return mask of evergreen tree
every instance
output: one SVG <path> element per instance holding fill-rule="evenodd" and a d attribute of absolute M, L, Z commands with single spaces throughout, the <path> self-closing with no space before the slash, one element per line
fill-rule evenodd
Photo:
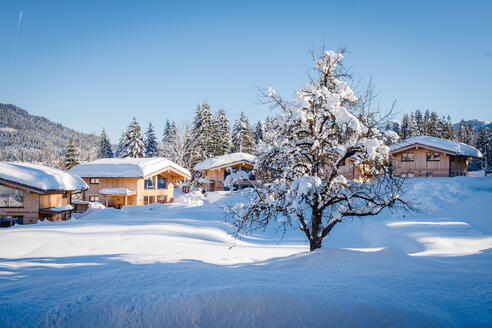
<path fill-rule="evenodd" d="M 412 137 L 420 135 L 419 134 L 418 128 L 414 113 L 411 113 L 410 115 L 408 127 L 408 134 L 407 138 Z"/>
<path fill-rule="evenodd" d="M 254 140 L 252 128 L 248 120 L 243 111 L 241 111 L 240 118 L 235 121 L 233 129 L 232 136 L 233 152 L 240 152 L 253 153 L 255 149 L 255 145 Z"/>
<path fill-rule="evenodd" d="M 408 115 L 404 113 L 403 117 L 400 132 L 400 137 L 401 139 L 405 139 L 409 137 L 409 130 L 410 120 Z"/>
<path fill-rule="evenodd" d="M 178 164 L 182 162 L 182 155 L 180 151 L 182 147 L 180 141 L 178 130 L 175 122 L 167 120 L 165 127 L 161 147 L 161 151 L 163 156 L 174 162 Z"/>
<path fill-rule="evenodd" d="M 401 123 L 397 121 L 393 121 L 391 128 L 391 130 L 398 134 L 399 135 L 401 135 L 401 127 L 400 129 Z"/>
<path fill-rule="evenodd" d="M 110 158 L 114 157 L 113 150 L 112 152 L 111 144 L 107 136 L 105 129 L 103 128 L 101 133 L 100 140 L 99 154 L 101 158 Z"/>
<path fill-rule="evenodd" d="M 476 140 L 475 144 L 476 148 L 480 150 L 483 156 L 480 160 L 480 166 L 482 166 L 478 169 L 484 169 L 487 167 L 487 163 L 488 139 L 487 133 L 485 129 L 481 127 L 480 127 L 478 131 Z"/>
<path fill-rule="evenodd" d="M 439 124 L 439 118 L 437 113 L 433 111 L 432 111 L 430 115 L 430 120 L 428 124 L 428 130 L 427 132 L 429 136 L 438 137 L 440 137 Z"/>
<path fill-rule="evenodd" d="M 146 151 L 144 142 L 141 134 L 141 130 L 140 126 L 134 117 L 132 121 L 128 126 L 120 141 L 118 148 L 118 156 L 123 158 L 127 157 L 138 158 L 145 157 L 145 153 Z"/>
<path fill-rule="evenodd" d="M 415 119 L 417 130 L 417 134 L 415 135 L 423 135 L 424 131 L 424 122 L 422 114 L 419 108 L 415 112 Z"/>
<path fill-rule="evenodd" d="M 63 164 L 64 166 L 67 170 L 73 167 L 79 163 L 77 159 L 79 155 L 77 150 L 73 142 L 73 138 L 70 138 L 66 149 L 64 153 L 64 159 Z"/>
<path fill-rule="evenodd" d="M 158 155 L 158 147 L 157 140 L 155 134 L 155 132 L 151 123 L 150 122 L 146 133 L 145 134 L 145 139 L 144 143 L 147 157 L 154 157 Z"/>
<path fill-rule="evenodd" d="M 465 143 L 468 139 L 468 135 L 467 137 L 468 131 L 465 122 L 462 118 L 459 124 L 458 137 L 458 141 Z"/>
<path fill-rule="evenodd" d="M 448 114 L 447 118 L 443 132 L 443 136 L 442 137 L 446 139 L 453 140 L 455 139 L 455 136 L 454 127 L 451 121 L 451 118 Z"/>
<path fill-rule="evenodd" d="M 195 115 L 193 123 L 192 131 L 193 145 L 194 148 L 192 152 L 193 158 L 192 162 L 194 166 L 198 162 L 205 159 L 213 156 L 214 145 L 213 142 L 214 142 L 212 138 L 214 129 L 213 117 L 211 112 L 210 107 L 206 101 L 202 105 L 198 105 Z"/>
<path fill-rule="evenodd" d="M 465 144 L 466 143 L 470 145 L 474 145 L 475 134 L 474 129 L 472 125 L 471 121 L 468 121 L 466 129 L 467 131 L 467 136 Z"/>
<path fill-rule="evenodd" d="M 212 121 L 213 130 L 212 139 L 211 137 L 212 151 L 214 156 L 218 156 L 230 153 L 231 143 L 231 139 L 229 122 L 226 116 L 224 109 L 220 109 L 214 117 Z"/>
<path fill-rule="evenodd" d="M 428 136 L 430 135 L 429 129 L 430 130 L 429 126 L 430 122 L 430 113 L 428 109 L 427 109 L 424 115 L 423 124 L 423 135 Z"/>
<path fill-rule="evenodd" d="M 265 125 L 264 124 L 262 121 L 258 121 L 255 125 L 254 128 L 253 133 L 255 141 L 255 144 L 258 144 L 263 140 L 264 136 Z"/>

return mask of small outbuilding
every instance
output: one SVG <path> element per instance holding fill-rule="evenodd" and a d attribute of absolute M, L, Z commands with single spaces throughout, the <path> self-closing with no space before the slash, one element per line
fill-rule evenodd
<path fill-rule="evenodd" d="M 71 204 L 71 194 L 75 192 L 87 190 L 88 186 L 81 178 L 68 172 L 38 164 L 28 163 L 0 162 L 0 216 L 10 217 L 17 222 L 25 224 L 37 223 L 37 221 L 45 219 L 55 221 L 70 219 L 73 208 Z"/>
<path fill-rule="evenodd" d="M 416 136 L 402 141 L 391 146 L 390 149 L 393 157 L 394 173 L 396 176 L 409 177 L 446 177 L 463 176 L 468 174 L 468 162 L 470 158 L 481 158 L 482 154 L 478 149 L 460 142 L 428 136 Z"/>
<path fill-rule="evenodd" d="M 107 206 L 117 208 L 127 205 L 144 205 L 154 203 L 169 203 L 174 201 L 174 183 L 178 180 L 191 180 L 191 175 L 188 170 L 165 158 L 107 158 L 79 164 L 72 168 L 70 172 L 79 176 L 88 184 L 89 189 L 82 194 L 82 201 L 98 202 Z"/>

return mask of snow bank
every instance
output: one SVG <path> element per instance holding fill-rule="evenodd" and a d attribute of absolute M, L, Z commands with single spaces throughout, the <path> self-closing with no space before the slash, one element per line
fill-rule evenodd
<path fill-rule="evenodd" d="M 449 152 L 453 153 L 457 155 L 475 157 L 482 157 L 481 152 L 477 149 L 473 147 L 463 143 L 451 140 L 443 139 L 435 137 L 427 136 L 415 136 L 417 137 L 412 137 L 390 146 L 391 152 L 397 151 L 402 148 L 404 148 L 413 145 L 418 145 L 427 146 L 443 150 Z"/>
<path fill-rule="evenodd" d="M 196 164 L 194 168 L 195 171 L 201 171 L 232 164 L 239 162 L 246 162 L 254 164 L 256 156 L 246 153 L 238 152 L 236 153 L 228 154 L 207 159 L 203 161 Z"/>
<path fill-rule="evenodd" d="M 24 185 L 43 191 L 63 191 L 86 190 L 88 189 L 87 184 L 79 177 L 68 172 L 53 168 L 38 164 L 26 163 L 0 162 L 0 178 L 5 180 Z"/>
<path fill-rule="evenodd" d="M 170 168 L 174 169 L 188 179 L 191 179 L 191 175 L 188 170 L 165 158 L 106 158 L 80 164 L 70 169 L 70 172 L 78 175 L 82 177 L 92 177 L 96 178 L 109 177 L 145 177 L 153 173 Z"/>
<path fill-rule="evenodd" d="M 81 219 L 58 223 L 14 227 L 0 230 L 0 243 L 16 247 L 0 247 L 0 326 L 112 327 L 119 326 L 144 327 L 154 326 L 183 327 L 488 327 L 492 321 L 490 282 L 492 274 L 492 176 L 479 178 L 459 177 L 453 178 L 409 179 L 406 195 L 420 204 L 421 212 L 411 216 L 385 210 L 374 218 L 348 220 L 336 225 L 324 242 L 324 248 L 311 254 L 301 231 L 296 226 L 284 235 L 271 228 L 234 240 L 232 226 L 223 220 L 222 203 L 237 201 L 246 194 L 225 192 L 183 194 L 171 204 L 154 204 L 122 209 L 93 209 Z"/>

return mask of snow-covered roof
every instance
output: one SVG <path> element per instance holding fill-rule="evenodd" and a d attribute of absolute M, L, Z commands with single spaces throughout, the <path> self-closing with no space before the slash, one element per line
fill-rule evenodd
<path fill-rule="evenodd" d="M 256 160 L 256 156 L 246 153 L 238 152 L 236 153 L 228 154 L 207 159 L 196 164 L 193 170 L 199 171 L 206 170 L 223 166 L 239 162 L 248 162 L 253 164 Z"/>
<path fill-rule="evenodd" d="M 191 174 L 188 170 L 165 158 L 155 157 L 157 158 L 108 158 L 95 160 L 90 162 L 82 163 L 72 168 L 70 172 L 86 178 L 121 177 L 145 177 L 156 172 L 165 170 L 166 169 L 171 169 L 183 176 L 184 178 L 191 179 Z"/>
<path fill-rule="evenodd" d="M 71 205 L 66 205 L 64 206 L 52 208 L 49 208 L 41 209 L 41 211 L 52 212 L 64 212 L 73 210 L 73 206 Z"/>
<path fill-rule="evenodd" d="M 126 188 L 104 188 L 100 190 L 99 193 L 103 195 L 131 195 L 136 193 L 136 191 L 133 191 Z"/>
<path fill-rule="evenodd" d="M 29 163 L 5 162 L 0 162 L 0 179 L 25 187 L 31 188 L 38 192 L 59 191 L 88 190 L 87 184 L 79 177 L 68 172 L 38 164 Z"/>
<path fill-rule="evenodd" d="M 391 152 L 396 152 L 401 149 L 409 147 L 414 145 L 418 145 L 430 147 L 454 154 L 459 156 L 482 157 L 481 152 L 477 149 L 473 147 L 463 143 L 455 141 L 428 136 L 416 136 L 404 140 L 391 146 L 390 147 Z"/>

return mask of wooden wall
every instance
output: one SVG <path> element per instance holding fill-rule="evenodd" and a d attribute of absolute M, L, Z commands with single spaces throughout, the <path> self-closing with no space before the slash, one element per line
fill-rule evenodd
<path fill-rule="evenodd" d="M 24 190 L 19 188 L 15 188 L 7 185 L 4 186 L 14 189 L 20 190 L 24 192 L 24 208 L 0 208 L 0 216 L 23 216 L 23 222 L 26 224 L 37 223 L 39 215 L 39 206 L 40 204 L 39 199 L 40 195 L 36 193 Z"/>
<path fill-rule="evenodd" d="M 204 170 L 204 178 L 215 182 L 211 186 L 210 191 L 220 190 L 224 190 L 225 170 L 230 167 L 234 169 L 241 170 L 243 167 L 248 169 L 253 170 L 254 166 L 248 163 L 241 163 L 233 165 L 209 170 Z"/>
<path fill-rule="evenodd" d="M 416 147 L 401 152 L 393 153 L 394 170 L 394 174 L 398 176 L 405 174 L 412 173 L 416 177 L 425 177 L 432 173 L 432 177 L 450 177 L 450 163 L 451 156 L 439 151 Z M 436 152 L 440 154 L 440 161 L 427 161 L 426 154 Z M 467 172 L 464 165 L 455 165 L 454 170 L 461 175 L 466 175 Z M 402 154 L 414 154 L 414 161 L 412 162 L 402 161 Z"/>

